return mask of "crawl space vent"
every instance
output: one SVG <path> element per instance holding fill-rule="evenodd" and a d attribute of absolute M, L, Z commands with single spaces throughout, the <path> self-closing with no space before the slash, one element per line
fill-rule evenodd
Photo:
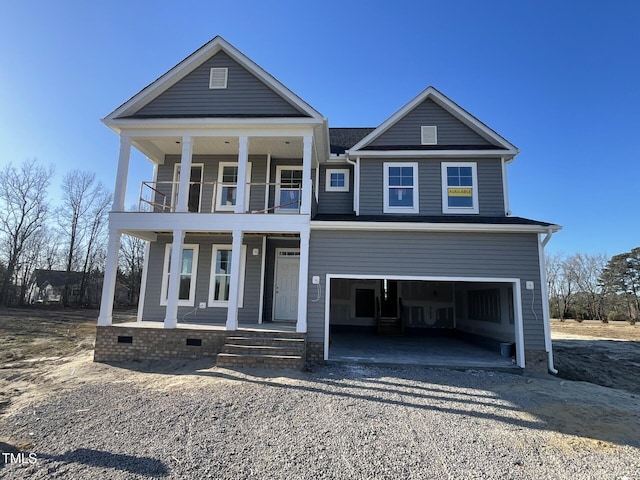
<path fill-rule="evenodd" d="M 191 338 L 187 338 L 186 341 L 186 345 L 189 346 L 200 346 L 202 345 L 202 341 L 201 339 Z"/>
<path fill-rule="evenodd" d="M 132 336 L 118 336 L 117 343 L 132 344 L 132 340 L 133 340 Z"/>

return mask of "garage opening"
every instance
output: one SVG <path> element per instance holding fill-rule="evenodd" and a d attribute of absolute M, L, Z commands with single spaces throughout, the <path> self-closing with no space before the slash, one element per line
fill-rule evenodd
<path fill-rule="evenodd" d="M 521 366 L 516 346 L 521 324 L 517 313 L 514 288 L 517 283 L 509 281 L 471 281 L 423 280 L 388 278 L 329 278 L 328 347 L 326 351 L 328 360 L 389 364 L 416 364 L 437 366 L 507 368 Z"/>

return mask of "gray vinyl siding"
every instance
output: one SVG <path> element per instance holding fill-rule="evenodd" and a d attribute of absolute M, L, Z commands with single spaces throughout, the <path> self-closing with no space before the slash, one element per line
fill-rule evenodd
<path fill-rule="evenodd" d="M 273 288 L 275 280 L 275 260 L 276 262 L 275 252 L 276 248 L 299 248 L 300 244 L 299 239 L 273 239 L 267 238 L 267 255 L 265 265 L 265 283 L 264 298 L 263 321 L 270 322 L 273 318 L 273 308 L 274 292 Z"/>
<path fill-rule="evenodd" d="M 339 165 L 331 164 L 329 165 L 321 165 L 320 169 L 318 207 L 318 213 L 323 214 L 353 214 L 354 175 L 352 165 Z M 326 169 L 345 169 L 349 170 L 349 192 L 326 192 Z"/>
<path fill-rule="evenodd" d="M 437 144 L 442 145 L 473 145 L 477 146 L 484 145 L 492 145 L 491 143 L 430 99 L 427 99 L 408 113 L 395 124 L 368 145 L 372 147 L 377 146 L 414 146 L 421 145 L 421 126 L 437 126 Z"/>
<path fill-rule="evenodd" d="M 319 275 L 324 287 L 327 274 L 339 274 L 458 277 L 520 278 L 521 282 L 525 349 L 544 350 L 544 336 L 537 234 L 527 234 L 384 232 L 311 231 L 310 245 L 309 276 Z M 308 299 L 308 341 L 315 342 L 324 342 L 324 296 L 317 302 L 317 289 L 310 283 Z M 528 279 L 535 282 L 535 291 L 525 290 L 525 283 Z"/>
<path fill-rule="evenodd" d="M 211 322 L 225 323 L 227 316 L 227 308 L 209 307 L 191 314 L 200 302 L 208 302 L 213 244 L 231 244 L 232 238 L 227 235 L 193 236 L 186 235 L 184 244 L 199 244 L 197 268 L 195 302 L 194 307 L 178 307 L 178 322 L 188 323 Z M 247 246 L 243 307 L 239 309 L 239 322 L 246 324 L 253 324 L 258 323 L 262 242 L 262 236 L 246 236 L 243 243 Z M 152 242 L 150 246 L 148 271 L 143 314 L 143 321 L 164 321 L 166 307 L 160 304 L 162 282 L 166 244 L 172 242 L 172 236 L 160 236 L 156 242 Z M 261 255 L 255 256 L 251 255 L 254 247 L 259 249 Z"/>
<path fill-rule="evenodd" d="M 219 52 L 135 113 L 133 117 L 153 116 L 157 117 L 204 116 L 271 116 L 276 117 L 291 116 L 295 117 L 308 116 L 286 100 L 225 53 Z M 228 67 L 228 80 L 226 89 L 209 89 L 210 68 Z"/>
<path fill-rule="evenodd" d="M 475 161 L 477 166 L 479 204 L 479 216 L 505 216 L 501 161 L 497 159 L 479 159 Z M 419 215 L 442 215 L 442 181 L 441 164 L 452 160 L 429 159 L 407 160 L 405 161 L 418 163 Z M 378 215 L 383 213 L 384 163 L 393 161 L 389 159 L 362 159 L 360 165 L 360 215 Z"/>
<path fill-rule="evenodd" d="M 204 164 L 203 177 L 203 182 L 217 182 L 218 178 L 219 162 L 228 162 L 237 163 L 239 157 L 232 155 L 193 155 L 192 160 L 192 164 Z M 251 183 L 266 183 L 266 169 L 267 157 L 264 155 L 250 155 L 248 160 L 251 164 Z M 165 163 L 158 166 L 157 180 L 160 182 L 164 181 L 173 182 L 175 164 L 180 163 L 181 155 L 167 155 L 165 158 Z M 264 209 L 265 185 L 254 185 L 250 187 L 249 208 L 251 211 Z M 200 211 L 204 213 L 211 212 L 214 201 L 214 186 L 210 183 L 202 186 L 201 207 Z M 171 186 L 159 184 L 159 190 L 171 197 Z"/>

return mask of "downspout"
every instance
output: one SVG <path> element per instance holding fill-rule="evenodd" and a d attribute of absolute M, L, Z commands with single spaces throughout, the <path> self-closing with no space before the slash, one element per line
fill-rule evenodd
<path fill-rule="evenodd" d="M 554 366 L 554 362 L 550 329 L 550 321 L 549 302 L 547 281 L 545 255 L 544 249 L 551 238 L 553 234 L 552 229 L 548 229 L 546 235 L 543 240 L 540 233 L 539 238 L 539 257 L 540 267 L 541 289 L 543 313 L 543 322 L 545 337 L 545 346 L 547 353 L 548 367 L 548 371 L 554 375 L 558 374 L 557 370 Z"/>
<path fill-rule="evenodd" d="M 353 209 L 356 216 L 359 216 L 359 188 L 360 184 L 359 173 L 359 157 L 357 157 L 356 161 L 349 160 L 349 153 L 345 151 L 345 160 L 354 167 L 354 188 Z"/>

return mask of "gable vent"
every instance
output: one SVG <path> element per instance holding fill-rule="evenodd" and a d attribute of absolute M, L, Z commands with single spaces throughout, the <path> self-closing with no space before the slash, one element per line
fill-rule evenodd
<path fill-rule="evenodd" d="M 228 68 L 210 68 L 210 74 L 209 89 L 227 89 Z"/>
<path fill-rule="evenodd" d="M 421 145 L 437 145 L 437 126 L 421 126 Z"/>

